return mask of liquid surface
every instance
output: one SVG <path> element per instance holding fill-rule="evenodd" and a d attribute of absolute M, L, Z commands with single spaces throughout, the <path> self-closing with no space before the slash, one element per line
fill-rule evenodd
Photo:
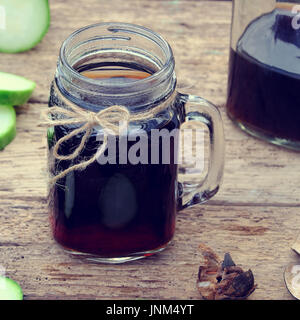
<path fill-rule="evenodd" d="M 257 132 L 270 136 L 291 141 L 300 141 L 300 54 L 300 30 L 295 30 L 292 26 L 293 15 L 287 10 L 276 9 L 272 12 L 262 16 L 252 22 L 248 27 L 238 43 L 236 51 L 231 49 L 230 58 L 227 109 L 230 117 L 250 127 Z"/>
<path fill-rule="evenodd" d="M 140 252 L 155 250 L 165 246 L 173 237 L 175 226 L 175 217 L 177 201 L 176 197 L 177 189 L 177 166 L 172 159 L 170 164 L 162 164 L 161 158 L 159 164 L 121 164 L 117 153 L 117 163 L 100 165 L 97 161 L 81 172 L 72 172 L 62 179 L 52 188 L 50 198 L 51 218 L 54 237 L 64 247 L 81 252 L 94 254 L 104 257 L 124 257 Z M 83 75 L 96 79 L 108 81 L 136 81 L 150 75 L 142 70 L 96 70 L 82 71 Z M 80 158 L 90 158 L 100 145 L 94 133 L 89 139 L 84 150 L 80 153 Z M 60 151 L 61 154 L 69 154 L 71 149 L 79 144 L 81 136 L 77 136 L 64 143 Z M 54 174 L 63 170 L 73 164 L 69 161 L 55 161 L 50 159 L 50 166 Z M 55 127 L 54 135 L 48 147 L 52 148 L 56 141 L 68 133 L 68 127 Z M 179 127 L 180 123 L 178 115 L 175 111 L 173 117 L 163 124 L 163 128 L 170 130 Z M 149 158 L 150 163 L 151 143 L 149 138 L 150 130 L 152 126 L 147 126 Z M 170 145 L 170 154 L 174 153 L 174 140 Z M 128 149 L 135 143 L 128 142 Z M 181 108 L 175 103 L 174 110 Z M 159 144 L 160 152 L 163 146 Z M 119 141 L 117 138 L 117 151 Z"/>
<path fill-rule="evenodd" d="M 107 83 L 131 83 L 135 81 L 141 80 L 151 76 L 151 73 L 145 71 L 130 69 L 116 69 L 102 68 L 100 69 L 84 71 L 80 73 L 86 77 L 93 79 L 98 79 L 102 81 L 107 81 Z"/>

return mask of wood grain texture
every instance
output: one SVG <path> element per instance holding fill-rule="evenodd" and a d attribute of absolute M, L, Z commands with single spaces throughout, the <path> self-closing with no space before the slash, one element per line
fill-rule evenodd
<path fill-rule="evenodd" d="M 107 1 L 85 0 L 76 1 L 76 7 L 69 1 L 51 1 L 52 22 L 50 30 L 42 42 L 31 51 L 15 55 L 0 53 L 0 70 L 20 74 L 37 82 L 37 88 L 28 104 L 17 108 L 18 136 L 0 155 L 0 264 L 5 267 L 7 274 L 21 284 L 26 299 L 133 299 L 137 298 L 182 299 L 200 299 L 195 284 L 201 256 L 197 248 L 199 243 L 203 242 L 215 249 L 220 255 L 229 251 L 236 263 L 253 270 L 258 287 L 250 299 L 292 299 L 284 286 L 283 273 L 285 265 L 300 260 L 290 249 L 300 229 L 299 154 L 270 145 L 248 136 L 236 128 L 226 116 L 223 105 L 225 101 L 227 76 L 231 11 L 231 3 L 226 1 L 132 1 L 113 0 Z M 176 235 L 172 244 L 166 251 L 156 256 L 124 265 L 110 266 L 87 263 L 69 256 L 51 239 L 46 204 L 46 141 L 44 128 L 38 127 L 41 110 L 45 108 L 61 42 L 73 31 L 79 27 L 101 21 L 120 21 L 141 24 L 158 32 L 168 40 L 174 51 L 180 92 L 202 95 L 218 105 L 223 115 L 226 138 L 226 164 L 223 184 L 219 193 L 209 202 L 178 213 Z"/>

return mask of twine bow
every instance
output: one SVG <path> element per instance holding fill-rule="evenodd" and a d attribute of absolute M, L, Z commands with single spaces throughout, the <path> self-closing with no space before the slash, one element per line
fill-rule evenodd
<path fill-rule="evenodd" d="M 46 122 L 44 124 L 49 127 L 76 124 L 81 124 L 81 126 L 73 130 L 68 134 L 59 139 L 53 147 L 53 155 L 56 160 L 72 160 L 78 157 L 83 149 L 95 126 L 101 126 L 104 136 L 102 145 L 90 159 L 81 161 L 77 164 L 71 166 L 53 177 L 51 181 L 53 183 L 67 175 L 70 172 L 78 170 L 83 170 L 91 164 L 96 161 L 99 156 L 106 151 L 108 135 L 111 134 L 118 135 L 122 130 L 128 126 L 129 122 L 134 121 L 145 120 L 153 117 L 168 107 L 176 95 L 175 91 L 170 97 L 158 106 L 143 112 L 132 114 L 125 106 L 115 105 L 108 107 L 96 113 L 82 108 L 68 101 L 64 97 L 60 97 L 61 99 L 67 107 L 60 106 L 56 106 L 48 108 L 45 113 Z M 68 155 L 63 155 L 59 154 L 59 150 L 62 144 L 77 135 L 84 132 L 83 136 L 79 144 L 73 152 Z M 57 119 L 62 115 L 63 119 Z"/>

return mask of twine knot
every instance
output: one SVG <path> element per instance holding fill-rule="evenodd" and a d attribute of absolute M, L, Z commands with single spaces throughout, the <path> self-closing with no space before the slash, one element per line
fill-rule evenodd
<path fill-rule="evenodd" d="M 53 177 L 51 181 L 53 183 L 67 175 L 70 172 L 77 170 L 83 170 L 88 166 L 97 160 L 97 159 L 105 150 L 107 146 L 107 139 L 108 135 L 119 135 L 124 129 L 128 127 L 129 122 L 134 121 L 146 120 L 155 116 L 170 106 L 176 94 L 175 91 L 169 98 L 159 105 L 153 108 L 143 112 L 132 114 L 125 106 L 119 105 L 114 105 L 101 110 L 98 112 L 89 111 L 74 104 L 67 100 L 61 94 L 60 99 L 66 107 L 64 106 L 54 106 L 47 109 L 45 113 L 45 123 L 48 127 L 79 124 L 80 126 L 58 140 L 53 148 L 53 155 L 56 160 L 72 160 L 78 157 L 80 153 L 84 148 L 87 141 L 91 134 L 94 127 L 100 126 L 103 131 L 103 142 L 100 147 L 90 159 L 82 161 L 76 164 L 71 166 Z M 67 155 L 62 155 L 58 152 L 62 144 L 80 133 L 84 133 L 79 144 L 73 152 Z"/>

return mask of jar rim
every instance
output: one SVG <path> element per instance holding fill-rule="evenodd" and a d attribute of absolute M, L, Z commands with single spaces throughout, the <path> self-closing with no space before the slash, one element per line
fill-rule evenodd
<path fill-rule="evenodd" d="M 174 59 L 172 50 L 168 42 L 160 35 L 152 30 L 142 26 L 134 24 L 118 22 L 105 22 L 103 23 L 99 23 L 88 25 L 77 30 L 72 33 L 64 40 L 60 49 L 59 57 L 62 65 L 68 72 L 71 76 L 75 77 L 79 80 L 91 85 L 104 88 L 113 88 L 126 89 L 138 85 L 136 84 L 142 85 L 151 84 L 162 81 L 171 74 L 173 74 L 175 67 Z M 84 32 L 94 28 L 98 28 L 101 27 L 107 27 L 108 31 L 116 30 L 119 31 L 125 31 L 143 36 L 157 44 L 164 52 L 166 60 L 159 69 L 148 77 L 132 81 L 129 83 L 108 83 L 100 79 L 89 78 L 83 75 L 74 68 L 72 66 L 68 61 L 66 52 L 68 44 L 76 37 Z"/>

